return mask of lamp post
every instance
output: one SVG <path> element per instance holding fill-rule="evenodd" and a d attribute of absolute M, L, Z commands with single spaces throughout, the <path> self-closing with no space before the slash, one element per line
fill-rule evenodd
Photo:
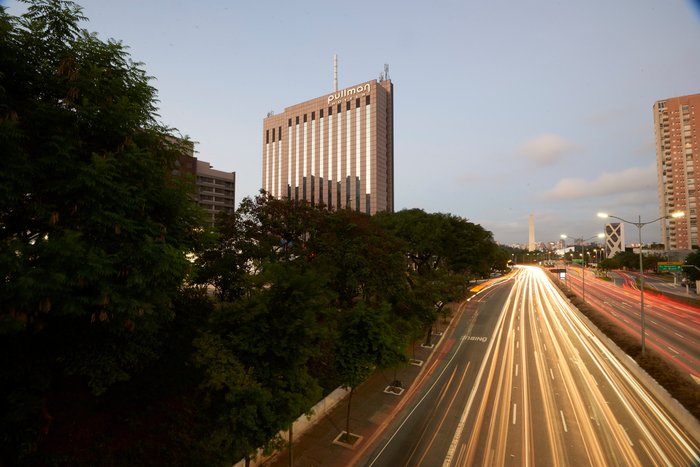
<path fill-rule="evenodd" d="M 680 212 L 675 212 L 670 215 L 662 216 L 654 220 L 646 222 L 641 222 L 641 216 L 638 216 L 638 221 L 636 222 L 631 221 L 612 215 L 603 212 L 597 213 L 598 217 L 605 218 L 613 218 L 635 226 L 638 228 L 639 249 L 639 261 L 640 283 L 640 316 L 641 338 L 642 355 L 645 355 L 645 325 L 644 302 L 644 279 L 643 266 L 642 243 L 642 228 L 646 225 L 651 224 L 663 219 L 680 218 L 685 216 L 685 212 L 679 211 Z"/>
<path fill-rule="evenodd" d="M 580 238 L 582 248 L 582 252 L 581 256 L 582 258 L 582 299 L 585 303 L 585 270 L 586 262 L 585 253 L 586 255 L 584 243 L 594 238 L 604 238 L 603 232 L 598 234 L 586 239 Z M 570 238 L 566 234 L 562 234 L 561 237 L 563 239 Z"/>

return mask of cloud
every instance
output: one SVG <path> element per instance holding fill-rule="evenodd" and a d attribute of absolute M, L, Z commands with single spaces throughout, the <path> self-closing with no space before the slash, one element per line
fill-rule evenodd
<path fill-rule="evenodd" d="M 561 180 L 549 191 L 540 194 L 540 198 L 546 200 L 566 200 L 597 197 L 618 194 L 641 192 L 656 190 L 657 182 L 656 165 L 653 164 L 645 168 L 634 167 L 617 172 L 608 172 L 601 174 L 598 178 L 589 181 L 579 178 L 566 178 Z"/>
<path fill-rule="evenodd" d="M 557 162 L 567 153 L 575 151 L 578 147 L 566 139 L 560 136 L 553 134 L 542 134 L 533 139 L 521 144 L 518 152 L 538 167 L 542 167 L 554 165 Z"/>

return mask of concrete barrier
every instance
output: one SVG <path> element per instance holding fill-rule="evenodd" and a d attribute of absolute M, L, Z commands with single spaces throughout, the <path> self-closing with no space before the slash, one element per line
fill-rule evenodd
<path fill-rule="evenodd" d="M 293 424 L 293 435 L 295 439 L 303 435 L 309 428 L 313 426 L 349 394 L 349 390 L 339 387 L 332 392 L 311 408 L 310 415 L 301 415 Z M 255 458 L 250 461 L 249 466 L 254 467 L 259 467 L 262 463 L 274 458 L 278 454 L 277 452 L 270 455 L 264 455 L 263 451 L 259 450 Z M 289 439 L 288 430 L 278 433 L 282 438 L 287 440 Z M 245 467 L 245 460 L 241 460 L 232 467 Z"/>

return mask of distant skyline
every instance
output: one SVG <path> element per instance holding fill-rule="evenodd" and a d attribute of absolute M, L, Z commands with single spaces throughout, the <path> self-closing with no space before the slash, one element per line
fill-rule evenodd
<path fill-rule="evenodd" d="M 113 38 L 128 46 L 132 60 L 142 63 L 158 93 L 161 121 L 197 141 L 197 157 L 224 171 L 237 171 L 236 201 L 257 194 L 262 182 L 262 121 L 266 114 L 331 92 L 333 84 L 332 54 L 338 53 L 340 89 L 378 77 L 386 62 L 394 85 L 395 141 L 395 209 L 416 208 L 459 215 L 492 231 L 497 242 L 528 244 L 528 215 L 534 214 L 537 242 L 557 241 L 562 233 L 575 237 L 590 237 L 603 230 L 604 221 L 595 216 L 601 210 L 625 218 L 657 219 L 658 207 L 652 106 L 657 100 L 700 92 L 700 1 L 637 0 L 574 2 L 535 0 L 524 2 L 401 1 L 334 3 L 319 1 L 284 2 L 280 1 L 236 2 L 206 0 L 191 2 L 158 0 L 113 2 L 78 0 L 89 20 L 83 26 L 103 39 Z M 643 230 L 644 242 L 660 241 L 660 228 L 655 224 Z M 14 0 L 3 1 L 11 15 L 27 8 Z"/>

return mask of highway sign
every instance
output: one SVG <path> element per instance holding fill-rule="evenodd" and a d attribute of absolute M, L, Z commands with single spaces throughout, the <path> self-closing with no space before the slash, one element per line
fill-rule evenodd
<path fill-rule="evenodd" d="M 674 271 L 681 271 L 682 269 L 682 262 L 658 262 L 657 265 L 657 269 L 659 272 Z"/>

